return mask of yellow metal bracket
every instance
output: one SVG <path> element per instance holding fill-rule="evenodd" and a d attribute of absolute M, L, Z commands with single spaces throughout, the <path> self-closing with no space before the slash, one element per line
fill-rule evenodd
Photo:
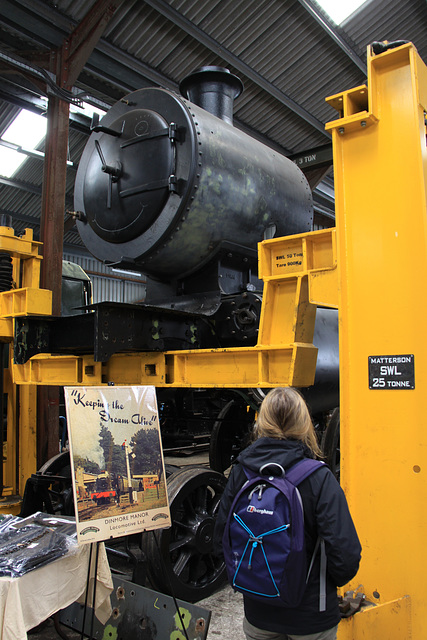
<path fill-rule="evenodd" d="M 10 254 L 12 261 L 12 277 L 16 288 L 0 293 L 0 341 L 5 342 L 13 339 L 13 318 L 18 316 L 35 315 L 52 315 L 52 291 L 39 289 L 40 273 L 40 268 L 42 257 L 39 252 L 42 243 L 33 240 L 33 233 L 32 229 L 26 229 L 24 235 L 20 237 L 15 236 L 12 227 L 0 227 L 0 251 Z"/>
<path fill-rule="evenodd" d="M 19 237 L 15 235 L 13 228 L 9 227 L 0 227 L 0 250 L 9 253 L 12 257 L 21 258 L 34 258 L 40 260 L 43 258 L 39 253 L 39 249 L 43 243 L 33 240 L 33 229 L 26 229 L 23 235 Z"/>
<path fill-rule="evenodd" d="M 338 119 L 326 124 L 326 130 L 337 129 L 341 135 L 369 127 L 377 123 L 378 119 L 376 115 L 369 111 L 368 102 L 368 97 L 369 93 L 366 84 L 338 94 L 325 99 L 327 103 L 338 111 L 340 115 Z"/>
<path fill-rule="evenodd" d="M 279 385 L 308 386 L 314 383 L 317 349 L 312 345 L 316 307 L 313 302 L 336 307 L 337 297 L 335 229 L 320 231 L 262 242 L 259 246 L 259 273 L 265 284 L 257 345 L 253 347 L 156 352 L 113 355 L 107 363 L 95 363 L 90 356 L 74 356 L 40 355 L 32 357 L 25 365 L 13 365 L 13 379 L 18 384 L 54 385 L 117 384 L 151 384 L 161 387 L 271 387 Z"/>
<path fill-rule="evenodd" d="M 374 638 L 380 640 L 409 640 L 412 638 L 411 625 L 411 600 L 409 596 L 404 597 L 382 604 L 364 608 L 355 615 L 341 621 L 339 628 L 339 640 L 373 640 Z"/>
<path fill-rule="evenodd" d="M 308 297 L 310 303 L 333 308 L 338 308 L 338 291 L 336 230 L 332 228 L 305 234 L 301 234 L 265 241 L 259 244 L 259 273 L 269 291 L 264 290 L 263 303 L 265 316 L 266 312 L 265 307 L 271 291 L 273 299 L 280 296 L 275 288 L 279 289 L 283 282 L 307 276 L 309 290 Z M 270 336 L 261 336 L 261 342 L 268 344 Z"/>
<path fill-rule="evenodd" d="M 4 318 L 8 318 L 31 315 L 51 315 L 52 305 L 51 306 L 52 294 L 50 290 L 31 288 L 22 288 L 0 293 L 0 317 Z"/>

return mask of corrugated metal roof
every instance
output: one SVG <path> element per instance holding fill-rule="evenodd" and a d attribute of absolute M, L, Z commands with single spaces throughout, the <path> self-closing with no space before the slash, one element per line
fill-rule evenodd
<path fill-rule="evenodd" d="M 171 2 L 170 6 L 190 21 L 193 26 L 217 42 L 219 54 L 225 48 L 282 92 L 305 107 L 304 101 L 312 102 L 313 93 L 301 84 L 301 76 L 307 75 L 307 81 L 312 72 L 313 57 L 309 52 L 314 41 L 320 46 L 319 35 L 328 57 L 332 59 L 333 47 L 321 30 L 317 29 L 312 19 L 297 1 L 290 2 L 246 0 L 242 1 L 221 0 L 215 2 L 208 0 L 196 3 L 188 0 L 184 2 Z M 287 150 L 291 152 L 324 142 L 325 136 L 300 125 L 298 117 L 227 62 L 219 55 L 183 32 L 179 27 L 165 21 L 157 12 L 139 3 L 132 20 L 130 8 L 126 2 L 128 11 L 123 19 L 113 19 L 106 32 L 106 37 L 115 45 L 132 53 L 177 83 L 196 68 L 208 64 L 226 66 L 242 78 L 246 89 L 236 103 L 236 119 L 270 136 Z M 315 95 L 324 112 L 323 95 L 320 101 L 316 90 Z M 136 29 L 137 17 L 141 20 Z M 297 36 L 296 25 L 300 31 Z"/>
<path fill-rule="evenodd" d="M 356 12 L 343 23 L 343 28 L 360 51 L 364 53 L 368 44 L 373 42 L 387 40 L 391 42 L 398 40 L 407 40 L 413 42 L 423 60 L 427 63 L 427 5 L 425 0 L 373 0 L 362 6 L 361 10 Z"/>

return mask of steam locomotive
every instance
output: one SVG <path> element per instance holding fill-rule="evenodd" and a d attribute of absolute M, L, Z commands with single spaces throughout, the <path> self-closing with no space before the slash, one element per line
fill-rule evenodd
<path fill-rule="evenodd" d="M 233 103 L 244 87 L 239 78 L 223 68 L 206 66 L 185 77 L 179 86 L 182 96 L 159 88 L 142 89 L 131 93 L 115 105 L 95 126 L 81 158 L 75 184 L 75 209 L 78 213 L 77 227 L 84 245 L 96 258 L 111 266 L 140 271 L 148 276 L 144 316 L 153 312 L 150 306 L 167 311 L 160 321 L 161 333 L 165 338 L 157 345 L 147 343 L 146 347 L 165 349 L 252 345 L 256 343 L 262 296 L 262 283 L 257 276 L 257 243 L 264 239 L 311 231 L 313 221 L 312 194 L 304 175 L 294 163 L 233 126 Z M 336 311 L 318 308 L 313 344 L 319 348 L 315 385 L 303 391 L 313 414 L 318 416 L 338 405 L 338 336 Z M 235 431 L 243 406 L 234 393 L 234 401 L 222 415 L 220 423 L 211 416 L 207 418 L 209 427 L 226 433 L 211 451 L 211 463 L 220 470 L 229 462 L 230 430 Z M 165 395 L 165 417 L 173 417 L 174 425 L 191 421 L 185 410 L 189 395 L 181 392 L 182 400 Z M 256 407 L 259 391 L 244 398 L 244 404 Z M 163 436 L 165 442 L 174 440 L 176 430 L 169 439 L 166 424 Z M 226 455 L 217 452 L 225 446 L 224 440 L 228 441 Z"/>
<path fill-rule="evenodd" d="M 46 352 L 94 351 L 95 360 L 104 361 L 116 351 L 143 351 L 256 345 L 262 299 L 262 282 L 257 275 L 257 243 L 264 239 L 311 231 L 313 222 L 312 194 L 305 176 L 293 162 L 233 126 L 233 102 L 242 90 L 241 80 L 224 68 L 207 66 L 186 77 L 180 84 L 182 96 L 160 88 L 146 88 L 131 93 L 114 105 L 100 122 L 95 122 L 81 159 L 75 182 L 75 207 L 79 234 L 88 251 L 109 266 L 141 272 L 147 276 L 147 296 L 143 305 L 98 304 L 92 307 L 96 313 L 55 320 L 55 331 L 38 324 L 34 330 L 38 346 L 44 338 Z M 158 399 L 164 448 L 191 445 L 204 433 L 210 438 L 210 469 L 184 469 L 172 474 L 168 488 L 173 520 L 194 533 L 190 546 L 181 541 L 179 527 L 162 532 L 158 548 L 147 535 L 140 544 L 150 561 L 149 575 L 156 587 L 168 591 L 171 583 L 182 599 L 195 600 L 212 592 L 223 578 L 223 566 L 213 557 L 210 543 L 215 512 L 202 514 L 205 503 L 218 504 L 203 498 L 221 493 L 225 482 L 221 472 L 228 468 L 241 447 L 263 395 L 263 389 L 158 389 Z M 338 404 L 338 314 L 332 309 L 318 309 L 313 343 L 319 349 L 314 386 L 303 391 L 316 422 L 321 423 Z M 31 322 L 22 320 L 27 346 L 31 341 Z M 159 556 L 167 557 L 168 577 L 163 581 Z M 189 514 L 187 503 L 202 500 Z M 14 356 L 23 360 L 33 354 L 28 351 Z M 87 331 L 87 325 L 98 322 L 98 329 Z"/>

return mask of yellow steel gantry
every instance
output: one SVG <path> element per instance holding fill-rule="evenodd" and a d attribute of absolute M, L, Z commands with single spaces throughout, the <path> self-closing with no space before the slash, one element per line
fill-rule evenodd
<path fill-rule="evenodd" d="M 427 388 L 427 342 L 424 335 L 427 309 L 423 285 L 427 272 L 427 216 L 426 195 L 427 173 L 426 124 L 427 96 L 427 69 L 412 44 L 406 44 L 377 55 L 368 50 L 368 84 L 331 97 L 327 101 L 339 111 L 339 118 L 327 125 L 333 136 L 339 283 L 341 448 L 341 480 L 363 547 L 360 571 L 347 589 L 363 592 L 371 605 L 340 624 L 338 640 L 424 640 L 426 633 L 424 586 L 427 558 L 425 539 L 427 528 L 427 426 L 424 398 Z"/>

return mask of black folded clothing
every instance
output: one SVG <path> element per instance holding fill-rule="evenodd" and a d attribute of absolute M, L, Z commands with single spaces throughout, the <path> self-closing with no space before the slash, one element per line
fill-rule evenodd
<path fill-rule="evenodd" d="M 65 555 L 69 550 L 71 541 L 68 536 L 44 526 L 40 526 L 36 524 L 28 524 L 16 529 L 12 528 L 5 532 L 0 534 L 0 576 L 19 577 L 32 570 L 44 565 Z"/>

